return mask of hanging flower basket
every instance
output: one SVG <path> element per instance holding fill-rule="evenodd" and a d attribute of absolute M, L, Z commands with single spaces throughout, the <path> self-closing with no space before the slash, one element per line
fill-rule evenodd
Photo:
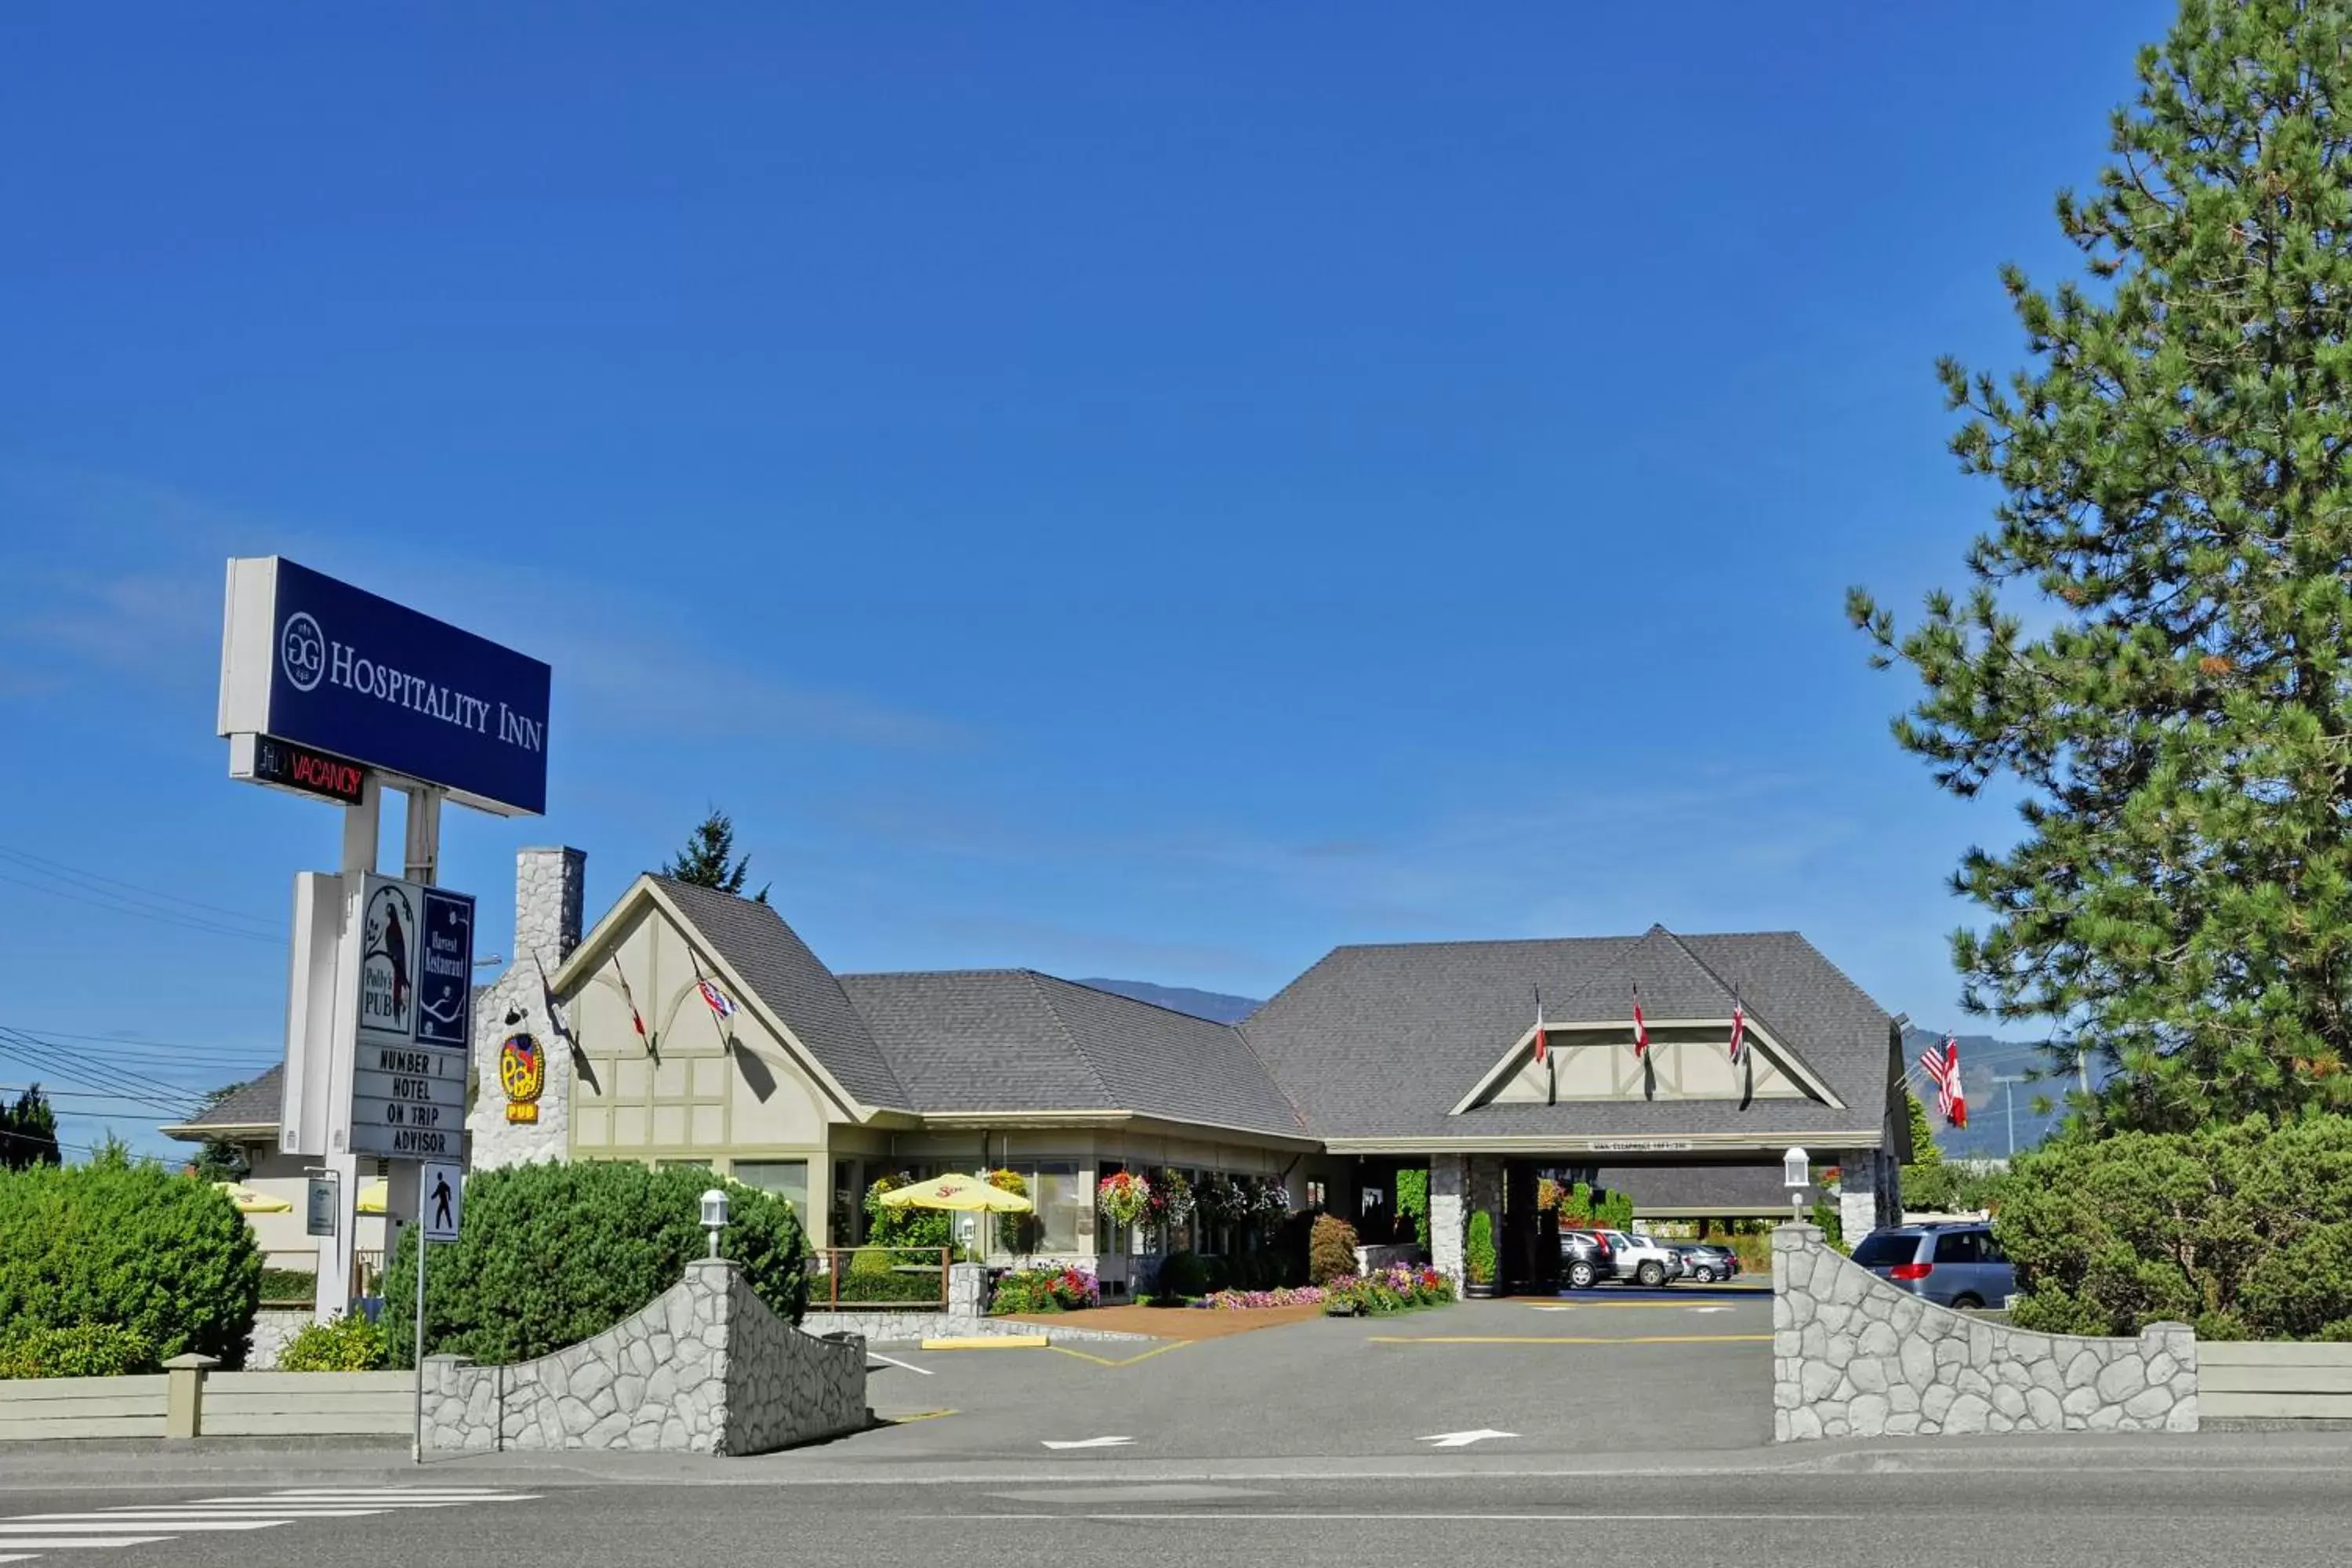
<path fill-rule="evenodd" d="M 1181 1173 L 1163 1168 L 1152 1182 L 1152 1217 L 1163 1225 L 1181 1226 L 1189 1221 L 1197 1207 L 1194 1189 Z"/>
<path fill-rule="evenodd" d="M 1197 1206 L 1203 1218 L 1214 1224 L 1236 1224 L 1247 1217 L 1251 1210 L 1251 1199 L 1238 1181 L 1230 1175 L 1217 1174 L 1204 1178 L 1196 1194 Z"/>
<path fill-rule="evenodd" d="M 1250 1188 L 1253 1212 L 1260 1220 L 1277 1221 L 1290 1214 L 1290 1201 L 1287 1190 L 1280 1179 L 1274 1177 L 1259 1177 L 1252 1180 Z"/>
<path fill-rule="evenodd" d="M 1117 1225 L 1132 1227 L 1151 1211 L 1155 1195 L 1150 1184 L 1138 1173 L 1116 1172 L 1103 1177 L 1098 1184 L 1097 1205 L 1100 1215 Z"/>

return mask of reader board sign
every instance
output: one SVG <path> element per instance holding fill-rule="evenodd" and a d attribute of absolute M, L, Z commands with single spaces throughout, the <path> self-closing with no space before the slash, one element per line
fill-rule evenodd
<path fill-rule="evenodd" d="M 356 916 L 344 951 L 355 987 L 348 1147 L 350 1152 L 407 1159 L 458 1159 L 464 1149 L 466 1089 L 470 1056 L 470 980 L 473 965 L 474 900 L 467 895 L 370 874 L 361 877 Z"/>
<path fill-rule="evenodd" d="M 233 558 L 228 564 L 218 724 L 223 736 L 266 735 L 443 789 L 462 804 L 501 815 L 541 815 L 545 806 L 551 671 L 543 662 L 283 558 Z"/>

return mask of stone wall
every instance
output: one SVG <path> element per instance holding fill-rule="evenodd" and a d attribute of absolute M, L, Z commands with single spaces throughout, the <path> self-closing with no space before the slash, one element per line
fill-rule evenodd
<path fill-rule="evenodd" d="M 524 848 L 517 854 L 515 933 L 510 963 L 497 981 L 477 992 L 473 1005 L 475 1070 L 480 1091 L 467 1118 L 472 1169 L 486 1169 L 565 1158 L 573 1068 L 571 1042 L 550 1016 L 541 982 L 542 973 L 551 976 L 581 941 L 583 914 L 585 853 L 568 847 Z M 510 1122 L 498 1068 L 503 1042 L 517 1032 L 529 1032 L 540 1045 L 547 1067 L 535 1122 Z"/>
<path fill-rule="evenodd" d="M 758 1300 L 731 1260 L 702 1260 L 690 1265 L 686 1280 L 607 1331 L 537 1361 L 509 1366 L 477 1367 L 462 1357 L 428 1357 L 425 1380 L 425 1445 L 436 1450 L 592 1449 L 748 1454 L 859 1430 L 871 1421 L 865 1399 L 866 1353 L 862 1341 L 817 1339 L 786 1323 Z"/>
<path fill-rule="evenodd" d="M 315 1320 L 315 1311 L 310 1308 L 295 1309 L 265 1309 L 257 1312 L 241 1364 L 243 1370 L 256 1372 L 275 1370 L 281 1351 L 301 1330 Z"/>
<path fill-rule="evenodd" d="M 1433 1266 L 1460 1287 L 1464 1278 L 1464 1251 L 1467 1220 L 1465 1206 L 1468 1184 L 1468 1157 L 1450 1154 L 1437 1154 L 1431 1157 L 1429 1193 L 1429 1225 Z"/>
<path fill-rule="evenodd" d="M 2199 1426 L 2198 1347 L 2185 1324 L 2152 1324 L 2136 1339 L 2074 1338 L 2029 1332 L 1937 1307 L 1871 1274 L 1825 1245 L 1819 1227 L 1789 1224 L 1773 1232 L 1775 1440 L 1782 1442 L 1826 1437 L 2058 1432 L 2195 1432 Z"/>

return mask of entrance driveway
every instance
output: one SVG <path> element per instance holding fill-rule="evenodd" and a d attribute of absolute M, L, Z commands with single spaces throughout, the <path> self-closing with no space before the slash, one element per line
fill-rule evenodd
<path fill-rule="evenodd" d="M 869 1398 L 878 1414 L 904 1423 L 831 1446 L 828 1454 L 845 1458 L 1261 1458 L 1297 1455 L 1395 1455 L 1432 1450 L 1432 1436 L 1487 1430 L 1512 1434 L 1467 1445 L 1481 1453 L 1664 1453 L 1761 1447 L 1769 1439 L 1770 1395 L 1769 1296 L 1634 1296 L 1553 1300 L 1509 1299 L 1360 1321 L 1319 1319 L 1207 1341 L 1100 1342 L 1046 1350 L 923 1352 L 882 1346 L 869 1377 Z M 1129 1441 L 1085 1447 L 1046 1447 L 1116 1437 Z"/>

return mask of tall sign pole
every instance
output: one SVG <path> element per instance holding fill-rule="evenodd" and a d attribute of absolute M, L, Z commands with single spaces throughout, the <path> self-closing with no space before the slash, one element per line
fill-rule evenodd
<path fill-rule="evenodd" d="M 427 1162 L 419 1170 L 416 1228 L 417 1239 L 413 1360 L 415 1380 L 414 1463 L 422 1464 L 424 1453 L 424 1365 L 426 1268 L 429 1247 L 434 1241 L 455 1242 L 462 1227 L 463 1169 L 455 1163 Z"/>

